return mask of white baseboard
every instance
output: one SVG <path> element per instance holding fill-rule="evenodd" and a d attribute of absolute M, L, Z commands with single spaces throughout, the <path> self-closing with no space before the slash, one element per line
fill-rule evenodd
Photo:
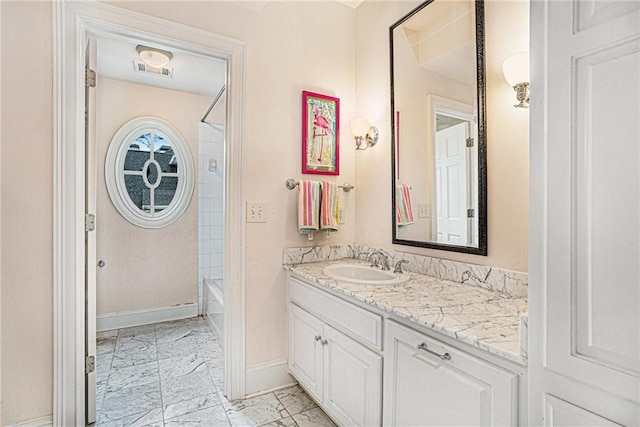
<path fill-rule="evenodd" d="M 136 310 L 102 314 L 97 315 L 96 324 L 96 328 L 98 332 L 161 322 L 189 318 L 198 316 L 198 304 L 193 303 L 175 306 L 151 308 Z"/>
<path fill-rule="evenodd" d="M 26 421 L 16 424 L 9 425 L 8 427 L 51 427 L 53 424 L 53 415 L 46 416 L 36 419 Z"/>
<path fill-rule="evenodd" d="M 246 383 L 245 390 L 247 397 L 250 397 L 297 384 L 297 382 L 288 372 L 287 359 L 280 359 L 275 361 L 249 366 L 246 370 Z"/>

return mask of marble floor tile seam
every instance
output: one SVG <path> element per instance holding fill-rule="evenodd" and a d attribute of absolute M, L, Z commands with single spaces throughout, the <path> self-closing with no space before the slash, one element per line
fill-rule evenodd
<path fill-rule="evenodd" d="M 181 425 L 175 421 L 184 420 L 184 422 L 197 422 L 201 421 L 191 414 L 198 412 L 205 416 L 208 408 L 215 412 L 212 408 L 220 407 L 226 418 L 223 424 L 228 425 L 243 425 L 231 419 L 229 413 L 234 411 L 233 407 L 225 408 L 224 401 L 229 402 L 223 394 L 223 384 L 218 383 L 223 380 L 221 369 L 224 365 L 222 359 L 223 353 L 219 341 L 222 337 L 217 337 L 214 332 L 203 331 L 201 327 L 207 324 L 201 319 L 190 321 L 183 323 L 179 321 L 167 322 L 159 328 L 157 323 L 153 326 L 154 338 L 150 343 L 148 334 L 144 340 L 137 339 L 133 328 L 126 328 L 126 332 L 122 337 L 130 342 L 137 341 L 141 345 L 151 345 L 157 348 L 158 338 L 155 332 L 161 328 L 166 334 L 168 330 L 177 330 L 177 337 L 191 337 L 196 345 L 196 350 L 192 357 L 199 358 L 204 361 L 207 376 L 214 387 L 210 394 L 215 394 L 221 403 L 215 403 L 209 406 L 175 416 L 175 412 L 165 412 L 172 406 L 185 404 L 186 400 L 165 404 L 165 394 L 161 386 L 160 391 L 160 408 L 156 408 L 149 411 L 136 414 L 128 414 L 115 420 L 106 419 L 114 425 L 127 425 L 126 420 L 137 417 L 144 419 L 148 412 L 155 411 L 161 411 L 163 418 L 146 425 Z M 315 402 L 308 397 L 313 403 L 313 408 L 293 409 L 290 402 L 286 402 L 276 394 L 270 391 L 273 400 L 281 405 L 281 413 L 280 418 L 266 423 L 252 422 L 248 425 L 277 427 L 286 426 L 299 426 L 293 416 L 299 417 L 314 409 L 320 410 Z M 107 386 L 109 378 L 113 372 L 126 368 L 132 368 L 132 366 L 114 366 L 117 341 L 108 367 Z M 160 353 L 156 351 L 154 361 L 158 369 L 158 379 L 160 383 L 164 380 L 160 374 L 160 365 L 162 360 L 166 364 L 168 359 L 163 359 Z M 108 394 L 105 386 L 102 400 L 103 406 Z M 294 399 L 306 394 L 303 390 L 295 393 Z M 122 389 L 134 388 L 136 384 L 132 384 Z M 142 427 L 144 425 L 137 422 L 133 425 Z M 130 370 L 135 373 L 137 367 Z M 244 402 L 251 399 L 246 399 L 239 402 Z"/>
<path fill-rule="evenodd" d="M 318 407 L 318 405 L 305 390 L 298 385 L 296 385 L 279 390 L 273 392 L 275 396 L 282 404 L 289 413 L 292 416 Z"/>

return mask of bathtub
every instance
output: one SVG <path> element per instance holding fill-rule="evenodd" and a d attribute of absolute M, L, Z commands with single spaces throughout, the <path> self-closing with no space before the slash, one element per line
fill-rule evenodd
<path fill-rule="evenodd" d="M 204 317 L 207 321 L 212 329 L 222 336 L 223 324 L 223 283 L 222 279 L 204 279 L 203 284 L 204 293 L 203 312 Z"/>

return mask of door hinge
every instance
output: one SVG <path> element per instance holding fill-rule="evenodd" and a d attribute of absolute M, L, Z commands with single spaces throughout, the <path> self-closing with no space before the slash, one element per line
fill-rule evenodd
<path fill-rule="evenodd" d="M 85 231 L 87 232 L 96 230 L 95 229 L 95 215 L 90 213 L 86 213 L 88 214 L 85 214 Z"/>
<path fill-rule="evenodd" d="M 96 72 L 87 67 L 85 69 L 85 83 L 86 87 L 95 87 L 96 85 Z"/>
<path fill-rule="evenodd" d="M 472 209 L 468 209 L 467 212 L 467 218 L 474 218 L 475 216 L 475 212 L 473 208 Z"/>
<path fill-rule="evenodd" d="M 85 357 L 85 373 L 87 374 L 91 373 L 95 371 L 95 356 L 91 355 Z"/>
<path fill-rule="evenodd" d="M 474 147 L 474 139 L 471 137 L 470 137 L 466 139 L 466 146 L 467 148 L 471 148 Z"/>

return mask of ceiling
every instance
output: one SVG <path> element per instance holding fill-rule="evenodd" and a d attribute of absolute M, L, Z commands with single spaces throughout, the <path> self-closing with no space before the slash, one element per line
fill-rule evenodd
<path fill-rule="evenodd" d="M 436 2 L 428 6 L 428 13 L 417 13 L 404 23 L 402 27 L 410 40 L 419 66 L 467 84 L 475 84 L 476 74 L 476 49 L 474 15 L 474 9 L 475 5 L 472 0 Z"/>
<path fill-rule="evenodd" d="M 264 10 L 270 0 L 236 0 L 229 0 L 230 2 L 243 7 L 254 10 L 260 11 Z M 355 9 L 365 0 L 335 0 Z M 271 0 L 272 2 L 277 0 Z"/>
<path fill-rule="evenodd" d="M 173 52 L 173 57 L 168 65 L 164 67 L 172 69 L 172 75 L 168 77 L 144 72 L 136 71 L 135 62 L 142 62 L 136 50 L 136 44 L 123 40 L 104 38 L 100 37 L 97 41 L 98 66 L 96 70 L 99 76 L 133 83 L 210 96 L 215 97 L 225 83 L 226 62 L 222 60 L 189 54 L 159 45 L 148 45 L 156 48 Z M 232 3 L 254 10 L 263 10 L 269 2 L 275 0 L 231 0 Z M 335 0 L 355 9 L 365 0 Z"/>
<path fill-rule="evenodd" d="M 173 56 L 169 64 L 164 67 L 172 69 L 172 75 L 168 77 L 149 73 L 136 71 L 134 61 L 142 62 L 136 50 L 137 44 L 126 41 L 106 38 L 97 38 L 97 72 L 99 76 L 123 81 L 215 97 L 225 83 L 226 61 L 213 58 L 200 56 L 170 49 L 160 45 L 149 45 L 164 50 L 172 51 Z"/>

